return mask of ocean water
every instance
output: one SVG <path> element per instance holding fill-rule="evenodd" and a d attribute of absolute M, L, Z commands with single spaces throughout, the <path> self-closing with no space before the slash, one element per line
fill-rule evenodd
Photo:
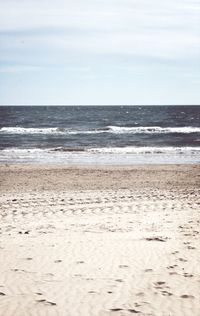
<path fill-rule="evenodd" d="M 5 163 L 28 163 L 32 162 L 41 163 L 84 164 L 127 164 L 160 163 L 200 163 L 200 106 L 16 106 L 1 106 L 0 111 L 0 162 Z"/>

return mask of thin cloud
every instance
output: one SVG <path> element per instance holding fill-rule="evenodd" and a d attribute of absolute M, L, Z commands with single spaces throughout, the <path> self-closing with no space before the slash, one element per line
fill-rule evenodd
<path fill-rule="evenodd" d="M 18 50 L 23 51 L 23 43 L 25 54 L 29 48 L 40 51 L 50 49 L 63 51 L 83 53 L 100 54 L 141 54 L 144 56 L 161 56 L 164 58 L 178 58 L 196 55 L 200 52 L 199 29 L 197 24 L 197 20 L 199 16 L 200 5 L 195 1 L 183 0 L 185 1 L 173 0 L 161 4 L 158 0 L 146 1 L 148 0 L 136 1 L 117 1 L 114 6 L 113 0 L 107 1 L 62 1 L 41 1 L 35 0 L 21 1 L 11 0 L 3 3 L 0 17 L 1 41 L 1 45 L 4 50 Z"/>
<path fill-rule="evenodd" d="M 4 65 L 6 66 L 0 66 L 0 73 L 19 73 L 26 72 L 39 71 L 43 69 L 42 67 L 26 65 L 20 65 L 8 66 Z"/>
<path fill-rule="evenodd" d="M 84 94 L 91 89 L 84 86 L 83 78 L 87 78 L 88 83 L 104 86 L 105 78 L 111 78 L 106 85 L 113 94 L 114 85 L 128 86 L 131 80 L 137 84 L 137 74 L 154 78 L 153 90 L 162 80 L 164 88 L 166 85 L 165 80 L 172 82 L 171 78 L 180 77 L 184 79 L 184 85 L 192 85 L 193 79 L 197 78 L 200 71 L 199 57 L 200 53 L 200 5 L 199 0 L 171 0 L 165 1 L 153 0 L 57 0 L 0 0 L 0 44 L 1 50 L 0 59 L 1 65 L 0 69 L 1 77 L 9 75 L 13 86 L 15 85 L 13 74 L 23 74 L 25 84 L 31 83 L 37 87 L 38 80 L 32 82 L 31 74 L 36 75 L 40 72 L 42 80 L 40 87 L 50 80 L 50 71 L 53 76 L 62 77 L 62 82 L 68 81 L 68 86 L 72 85 L 69 91 L 76 91 L 76 85 L 83 88 Z M 141 84 L 142 92 L 146 84 L 144 80 Z M 98 86 L 94 86 L 94 91 L 98 90 Z M 63 83 L 63 95 L 65 88 Z M 164 78 L 166 73 L 168 79 Z M 55 81 L 55 91 L 57 86 Z"/>

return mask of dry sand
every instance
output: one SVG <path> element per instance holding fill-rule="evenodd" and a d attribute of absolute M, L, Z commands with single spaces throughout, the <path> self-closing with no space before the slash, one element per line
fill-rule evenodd
<path fill-rule="evenodd" d="M 81 167 L 0 165 L 0 213 L 1 219 L 0 242 L 0 316 L 56 315 L 69 316 L 145 315 L 158 316 L 200 316 L 200 254 L 199 250 L 200 204 L 198 192 L 200 181 L 200 165 L 137 166 L 127 167 Z"/>

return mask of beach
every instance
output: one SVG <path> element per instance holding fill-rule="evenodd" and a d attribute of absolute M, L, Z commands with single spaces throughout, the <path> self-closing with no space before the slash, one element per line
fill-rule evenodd
<path fill-rule="evenodd" d="M 200 182 L 200 164 L 177 165 L 87 166 L 40 165 L 34 164 L 0 164 L 0 212 L 1 218 L 0 241 L 0 316 L 33 316 L 37 315 L 86 316 L 128 315 L 163 316 L 200 316 L 200 254 L 199 250 L 200 204 L 199 194 Z"/>

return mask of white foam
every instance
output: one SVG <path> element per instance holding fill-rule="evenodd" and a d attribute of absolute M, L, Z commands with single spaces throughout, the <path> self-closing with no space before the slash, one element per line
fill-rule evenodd
<path fill-rule="evenodd" d="M 157 134 L 176 133 L 196 133 L 200 132 L 200 127 L 192 127 L 188 126 L 184 127 L 162 127 L 158 126 L 146 127 L 125 127 L 113 126 L 109 126 L 109 131 L 110 131 L 117 134 L 125 133 L 140 134 Z"/>
<path fill-rule="evenodd" d="M 55 148 L 44 149 L 34 148 L 30 149 L 10 148 L 0 150 L 0 163 L 22 163 L 61 164 L 84 164 L 88 165 L 99 164 L 117 165 L 124 164 L 142 164 L 151 163 L 155 164 L 164 163 L 200 163 L 200 147 L 124 147 L 125 148 L 116 147 L 114 148 L 91 148 L 84 151 L 76 152 L 78 151 L 55 151 Z"/>
<path fill-rule="evenodd" d="M 110 147 L 88 148 L 84 149 L 80 148 L 80 152 L 77 147 L 73 152 L 73 148 L 60 148 L 61 147 L 53 148 L 43 148 L 45 149 L 37 148 L 7 148 L 0 150 L 0 154 L 15 154 L 19 155 L 28 154 L 41 154 L 45 153 L 58 155 L 62 155 L 75 152 L 99 153 L 108 154 L 164 154 L 190 154 L 194 153 L 196 154 L 200 154 L 200 146 L 196 147 L 178 147 L 168 146 L 162 147 L 146 146 L 142 147 L 132 146 L 125 147 Z"/>
<path fill-rule="evenodd" d="M 64 130 L 56 128 L 34 128 L 16 127 L 4 127 L 0 129 L 1 134 L 2 133 L 11 134 L 63 134 L 64 132 Z"/>
<path fill-rule="evenodd" d="M 87 150 L 94 153 L 117 154 L 169 154 L 196 154 L 200 154 L 200 147 L 174 147 L 170 146 L 166 147 L 152 147 L 148 146 L 144 147 L 129 146 L 127 147 L 115 147 L 91 148 Z"/>
<path fill-rule="evenodd" d="M 5 134 L 52 134 L 57 135 L 55 134 L 66 135 L 86 134 L 97 134 L 101 133 L 108 132 L 108 130 L 71 130 L 67 128 L 59 128 L 55 127 L 51 128 L 34 128 L 16 127 L 4 127 L 0 129 L 0 133 Z"/>
<path fill-rule="evenodd" d="M 109 126 L 104 129 L 90 130 L 73 130 L 66 128 L 60 128 L 56 127 L 48 128 L 36 128 L 14 127 L 4 127 L 0 129 L 0 133 L 7 134 L 62 134 L 60 135 L 71 134 L 73 135 L 78 134 L 98 134 L 103 133 L 124 134 L 157 134 L 178 133 L 182 133 L 186 134 L 191 133 L 199 133 L 200 131 L 200 127 L 193 127 L 189 126 L 183 127 L 166 127 L 154 126 L 150 127 L 146 126 L 142 127 L 127 127 L 113 126 Z"/>

